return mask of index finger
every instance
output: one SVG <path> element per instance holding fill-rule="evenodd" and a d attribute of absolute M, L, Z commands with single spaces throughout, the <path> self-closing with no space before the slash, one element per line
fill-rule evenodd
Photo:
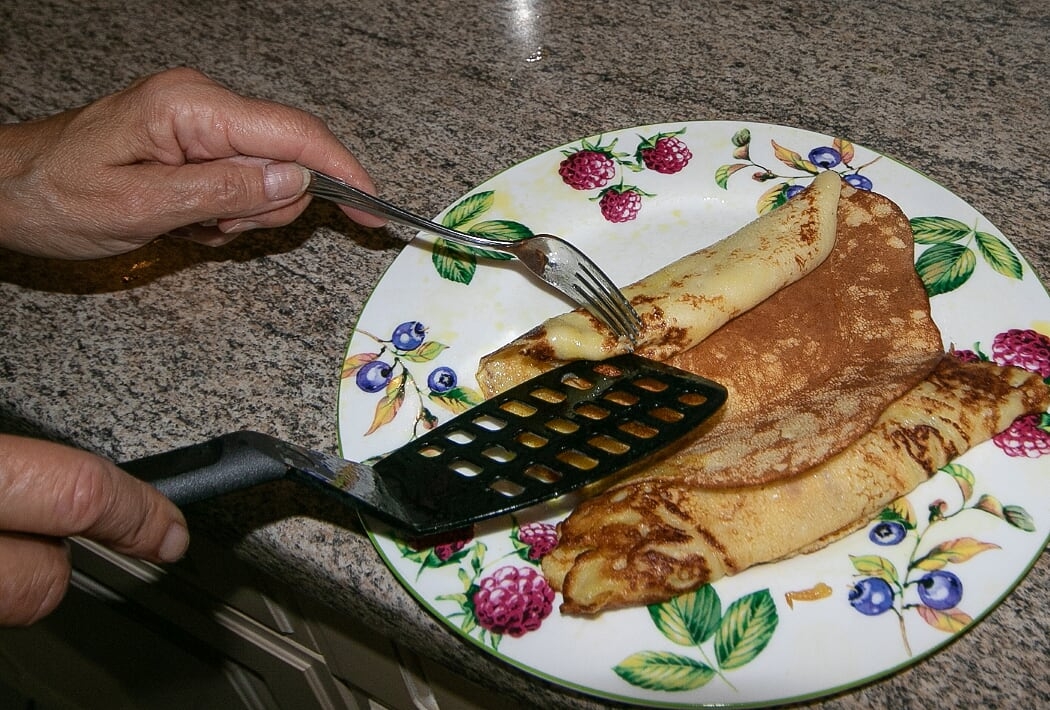
<path fill-rule="evenodd" d="M 182 153 L 192 162 L 244 155 L 275 161 L 292 162 L 334 175 L 367 192 L 375 194 L 375 186 L 369 174 L 357 159 L 317 115 L 274 101 L 242 96 L 225 88 L 204 75 L 192 70 L 177 70 L 156 77 L 156 91 L 170 94 L 168 100 L 151 102 L 149 106 L 169 114 L 158 119 L 168 126 Z M 357 210 L 344 209 L 354 220 L 367 226 L 381 226 L 385 220 Z"/>
<path fill-rule="evenodd" d="M 158 562 L 171 562 L 182 556 L 188 544 L 186 522 L 178 508 L 152 487 L 122 471 L 112 463 L 93 454 L 50 442 L 0 434 L 0 529 L 54 537 L 83 536 L 97 541 L 119 552 Z"/>

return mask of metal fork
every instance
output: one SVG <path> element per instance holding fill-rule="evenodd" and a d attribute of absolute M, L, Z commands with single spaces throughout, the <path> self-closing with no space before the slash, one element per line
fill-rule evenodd
<path fill-rule="evenodd" d="M 437 235 L 463 245 L 509 254 L 515 257 L 540 278 L 585 308 L 617 335 L 636 343 L 641 320 L 623 294 L 592 260 L 571 244 L 553 235 L 541 234 L 514 241 L 494 239 L 472 235 L 449 228 L 406 211 L 379 198 L 364 192 L 335 177 L 310 169 L 311 181 L 307 190 L 310 194 Z"/>

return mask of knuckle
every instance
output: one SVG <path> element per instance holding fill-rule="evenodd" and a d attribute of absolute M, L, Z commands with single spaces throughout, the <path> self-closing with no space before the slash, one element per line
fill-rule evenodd
<path fill-rule="evenodd" d="M 54 497 L 54 512 L 56 519 L 67 529 L 78 532 L 88 529 L 103 515 L 110 504 L 113 497 L 112 484 L 103 462 L 92 456 L 86 456 L 77 459 L 67 474 L 58 481 Z"/>
<path fill-rule="evenodd" d="M 224 215 L 233 216 L 238 214 L 247 207 L 252 195 L 252 187 L 242 172 L 231 170 L 222 170 L 215 178 L 211 185 L 206 188 L 200 198 L 213 204 L 217 211 Z"/>
<path fill-rule="evenodd" d="M 141 86 L 152 92 L 167 93 L 171 91 L 179 91 L 188 85 L 199 84 L 209 84 L 213 83 L 207 76 L 198 70 L 183 66 L 171 68 L 151 75 L 143 80 Z"/>

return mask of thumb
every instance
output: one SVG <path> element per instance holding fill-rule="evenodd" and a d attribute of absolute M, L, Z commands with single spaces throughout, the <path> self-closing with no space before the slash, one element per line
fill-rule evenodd
<path fill-rule="evenodd" d="M 266 164 L 263 169 L 263 191 L 266 199 L 272 203 L 282 202 L 300 197 L 308 187 L 310 180 L 310 176 L 307 170 L 298 164 L 273 162 Z"/>
<path fill-rule="evenodd" d="M 270 212 L 294 202 L 303 195 L 309 183 L 309 173 L 300 165 L 290 162 L 276 162 L 261 158 L 239 156 L 203 163 L 190 163 L 169 169 L 168 210 L 160 209 L 158 213 L 168 212 L 179 226 L 193 223 L 249 217 Z"/>

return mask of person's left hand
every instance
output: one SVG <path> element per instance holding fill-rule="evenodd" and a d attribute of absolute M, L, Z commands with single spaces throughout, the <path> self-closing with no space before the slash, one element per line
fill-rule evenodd
<path fill-rule="evenodd" d="M 172 69 L 144 79 L 126 89 L 82 107 L 41 120 L 0 126 L 0 247 L 43 256 L 84 259 L 128 252 L 168 232 L 216 246 L 251 228 L 283 226 L 297 217 L 308 204 L 306 166 L 333 174 L 371 193 L 375 189 L 366 171 L 317 116 L 279 103 L 240 96 L 193 69 Z M 379 226 L 384 220 L 350 209 L 344 211 L 363 225 Z"/>

